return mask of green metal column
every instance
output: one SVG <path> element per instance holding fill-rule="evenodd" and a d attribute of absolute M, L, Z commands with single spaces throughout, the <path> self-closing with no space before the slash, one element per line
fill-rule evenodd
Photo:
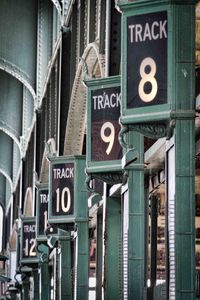
<path fill-rule="evenodd" d="M 194 66 L 195 58 L 195 5 L 194 1 L 188 1 L 188 5 L 183 5 L 186 1 L 178 3 L 179 4 L 174 6 L 173 15 L 175 32 L 174 35 L 175 52 L 173 57 L 174 63 L 174 78 L 176 81 L 174 92 L 174 97 L 176 101 L 175 122 L 175 177 L 174 214 L 175 269 L 175 294 L 173 299 L 180 300 L 186 300 L 195 299 L 195 208 L 195 194 L 194 187 L 195 165 L 195 125 L 194 121 L 195 115 L 195 96 L 194 92 L 195 72 Z M 170 284 L 171 294 L 173 298 L 173 286 Z M 173 268 L 173 264 L 170 265 L 170 275 Z M 169 169 L 174 167 L 169 165 Z"/>
<path fill-rule="evenodd" d="M 195 205 L 194 178 L 195 162 L 194 149 L 195 145 L 194 136 L 194 120 L 177 120 L 176 124 L 175 145 L 175 169 L 175 183 L 176 181 L 175 190 L 175 263 L 176 285 L 176 299 L 187 300 L 192 299 L 196 299 L 195 294 Z"/>
<path fill-rule="evenodd" d="M 98 210 L 97 217 L 97 239 L 96 258 L 96 300 L 102 300 L 102 250 L 103 232 L 102 234 L 103 219 L 102 210 L 99 212 Z"/>
<path fill-rule="evenodd" d="M 128 172 L 128 187 L 129 207 L 128 216 L 129 220 L 128 231 L 128 299 L 139 300 L 139 299 L 144 300 L 144 288 L 146 285 L 145 278 L 146 264 L 145 260 L 146 256 L 145 243 L 145 237 L 146 229 L 145 231 L 146 218 L 144 202 L 144 163 L 143 136 L 137 133 L 130 132 L 132 143 L 139 153 L 139 158 L 133 163 L 126 168 Z"/>
<path fill-rule="evenodd" d="M 43 243 L 39 244 L 38 243 L 37 250 L 40 255 L 40 261 L 39 265 L 40 271 L 40 283 L 38 288 L 39 292 L 39 297 L 34 299 L 38 299 L 42 300 L 44 299 L 49 300 L 50 298 L 50 283 L 49 264 L 48 266 L 49 258 L 49 248 L 47 244 Z"/>
<path fill-rule="evenodd" d="M 40 298 L 37 298 L 42 300 L 45 299 L 47 300 L 50 299 L 50 281 L 49 270 L 48 261 L 43 261 L 45 262 L 42 262 L 40 266 L 41 266 L 40 271 Z"/>
<path fill-rule="evenodd" d="M 34 288 L 34 300 L 38 300 L 39 298 L 39 276 L 38 269 L 34 269 L 33 272 Z"/>
<path fill-rule="evenodd" d="M 71 268 L 71 250 L 70 233 L 62 230 L 59 230 L 59 238 L 61 250 L 60 265 L 60 299 L 63 300 L 71 300 L 72 298 L 72 287 Z"/>
<path fill-rule="evenodd" d="M 30 289 L 30 285 L 29 276 L 26 276 L 23 280 L 22 284 L 23 290 L 23 295 L 22 293 L 23 297 L 23 300 L 26 300 L 30 299 L 29 291 Z"/>
<path fill-rule="evenodd" d="M 76 300 L 88 300 L 88 289 L 89 283 L 88 285 L 89 267 L 89 242 L 88 223 L 87 221 L 83 222 L 77 222 L 78 237 L 77 250 L 77 277 L 76 296 Z"/>
<path fill-rule="evenodd" d="M 105 275 L 104 273 L 105 279 L 105 299 L 109 300 L 110 299 L 122 299 L 122 294 L 121 283 L 122 279 L 121 256 L 121 247 L 122 243 L 121 238 L 121 207 L 120 198 L 114 198 L 108 197 L 106 203 L 106 226 L 105 233 L 106 231 L 105 238 Z"/>

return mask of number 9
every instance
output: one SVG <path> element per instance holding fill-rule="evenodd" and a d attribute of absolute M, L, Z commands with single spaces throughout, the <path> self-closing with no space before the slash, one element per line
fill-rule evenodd
<path fill-rule="evenodd" d="M 106 150 L 107 155 L 109 155 L 112 149 L 114 143 L 115 135 L 115 129 L 112 123 L 110 122 L 106 122 L 102 125 L 100 134 L 102 139 L 105 143 L 109 143 L 109 144 Z M 105 135 L 105 131 L 108 129 L 110 130 L 110 134 L 109 135 Z"/>

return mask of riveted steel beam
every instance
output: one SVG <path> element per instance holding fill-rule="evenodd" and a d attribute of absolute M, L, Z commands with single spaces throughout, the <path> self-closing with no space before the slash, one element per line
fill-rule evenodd
<path fill-rule="evenodd" d="M 51 0 L 56 8 L 60 17 L 61 17 L 62 13 L 62 10 L 60 4 L 58 0 Z"/>
<path fill-rule="evenodd" d="M 37 100 L 36 102 L 37 97 L 35 91 L 32 86 L 28 81 L 25 75 L 21 73 L 23 72 L 21 71 L 19 71 L 17 67 L 13 64 L 0 57 L 0 69 L 6 72 L 17 79 L 18 80 L 29 90 L 33 98 L 35 106 L 36 109 L 37 107 Z"/>
<path fill-rule="evenodd" d="M 0 125 L 0 131 L 2 131 L 7 135 L 15 142 L 19 149 L 20 153 L 21 154 L 22 154 L 21 149 L 20 142 L 18 138 L 8 129 L 7 130 L 6 126 L 4 126 Z"/>
<path fill-rule="evenodd" d="M 7 172 L 1 168 L 0 167 L 0 173 L 8 180 L 10 187 L 12 193 L 13 190 L 13 183 L 11 178 Z"/>

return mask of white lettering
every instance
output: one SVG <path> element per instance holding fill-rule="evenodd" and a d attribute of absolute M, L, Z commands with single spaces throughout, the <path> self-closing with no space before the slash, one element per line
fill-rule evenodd
<path fill-rule="evenodd" d="M 112 93 L 111 95 L 105 94 L 103 95 L 93 96 L 94 104 L 94 110 L 98 110 L 111 108 L 120 107 L 121 103 L 121 93 Z"/>
<path fill-rule="evenodd" d="M 111 107 L 115 107 L 116 105 L 116 99 L 115 102 L 113 102 L 113 98 L 116 98 L 116 95 L 115 94 L 111 94 L 110 99 L 110 103 Z"/>
<path fill-rule="evenodd" d="M 96 102 L 97 96 L 93 96 L 94 102 L 94 110 L 96 110 Z"/>
<path fill-rule="evenodd" d="M 142 25 L 140 24 L 136 24 L 135 29 L 135 38 L 137 43 L 139 39 L 139 41 L 142 41 L 142 35 L 141 37 L 142 29 Z"/>
<path fill-rule="evenodd" d="M 160 21 L 160 39 L 162 39 L 164 35 L 164 39 L 165 38 L 167 38 L 167 34 L 166 29 L 167 20 L 163 21 L 165 22 Z"/>
<path fill-rule="evenodd" d="M 24 232 L 29 233 L 29 232 L 33 232 L 34 234 L 35 230 L 35 225 L 24 225 Z"/>
<path fill-rule="evenodd" d="M 156 35 L 155 28 L 155 27 L 159 27 L 159 23 L 156 21 L 152 23 L 151 31 L 152 37 L 154 40 L 158 39 L 159 38 L 159 34 L 158 31 Z"/>
<path fill-rule="evenodd" d="M 104 102 L 104 108 L 108 107 L 109 109 L 110 107 L 110 101 L 108 100 L 110 100 L 107 94 L 104 96 L 105 101 Z"/>
<path fill-rule="evenodd" d="M 98 109 L 104 108 L 103 107 L 102 105 L 103 101 L 103 96 L 99 95 L 101 96 L 98 96 Z"/>
<path fill-rule="evenodd" d="M 146 23 L 144 31 L 143 41 L 144 41 L 148 38 L 150 41 L 152 39 L 149 25 L 150 24 Z"/>
<path fill-rule="evenodd" d="M 147 22 L 143 25 L 139 24 L 135 24 L 131 25 L 128 26 L 130 35 L 130 43 L 138 42 L 142 42 L 160 39 L 167 38 L 167 20 L 162 20 L 164 21 L 154 21 L 152 24 Z"/>
<path fill-rule="evenodd" d="M 53 168 L 53 178 L 56 179 L 69 178 L 73 178 L 74 176 L 74 168 L 63 168 L 59 169 L 55 168 L 54 170 Z"/>
<path fill-rule="evenodd" d="M 40 194 L 40 203 L 48 203 L 48 196 L 45 194 Z"/>

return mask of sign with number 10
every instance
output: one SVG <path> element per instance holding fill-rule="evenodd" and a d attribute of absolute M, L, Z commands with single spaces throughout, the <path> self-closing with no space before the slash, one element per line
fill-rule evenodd
<path fill-rule="evenodd" d="M 53 215 L 57 216 L 64 215 L 73 215 L 74 190 L 74 164 L 72 163 L 63 163 L 59 164 L 54 164 L 52 168 L 52 201 L 51 205 Z"/>
<path fill-rule="evenodd" d="M 83 193 L 85 182 L 85 156 L 64 156 L 62 157 L 54 157 L 49 161 L 51 161 L 49 173 L 49 199 L 48 216 L 48 220 L 49 224 L 58 224 L 73 223 L 79 218 L 87 218 L 86 209 L 86 202 L 83 202 L 82 199 L 85 194 Z"/>

